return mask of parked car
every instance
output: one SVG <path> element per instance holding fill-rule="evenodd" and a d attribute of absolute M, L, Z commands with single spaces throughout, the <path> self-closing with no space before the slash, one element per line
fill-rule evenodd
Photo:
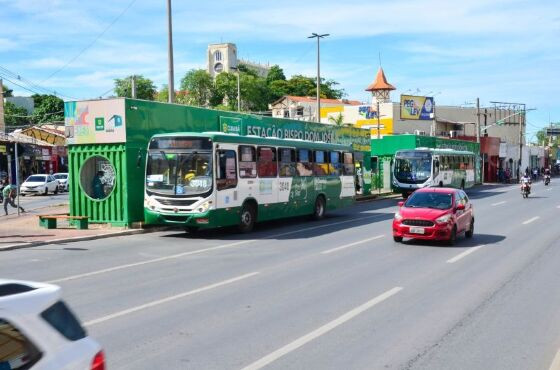
<path fill-rule="evenodd" d="M 104 370 L 105 366 L 104 354 L 99 344 L 88 336 L 86 332 L 76 317 L 61 298 L 61 289 L 57 286 L 49 284 L 10 280 L 0 280 L 0 348 L 0 369 L 35 369 L 39 370 L 70 369 Z"/>
<path fill-rule="evenodd" d="M 459 189 L 445 188 L 424 188 L 415 191 L 405 202 L 399 202 L 399 209 L 395 214 L 392 225 L 394 242 L 400 242 L 405 238 L 432 240 L 442 240 L 451 245 L 455 243 L 457 236 L 464 233 L 467 238 L 472 238 L 474 231 L 474 210 L 465 192 Z"/>
<path fill-rule="evenodd" d="M 55 173 L 54 175 L 53 173 L 54 178 L 58 180 L 59 182 L 59 190 L 62 191 L 67 191 L 69 190 L 68 183 L 68 173 Z"/>
<path fill-rule="evenodd" d="M 42 194 L 47 195 L 49 191 L 57 195 L 59 188 L 59 184 L 58 180 L 51 175 L 42 174 L 38 174 L 29 176 L 21 185 L 20 190 L 20 195 L 33 194 Z"/>

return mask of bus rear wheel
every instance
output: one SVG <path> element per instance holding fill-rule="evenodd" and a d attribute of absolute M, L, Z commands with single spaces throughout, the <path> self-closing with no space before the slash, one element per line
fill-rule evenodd
<path fill-rule="evenodd" d="M 325 214 L 325 200 L 323 196 L 318 196 L 316 199 L 314 208 L 313 219 L 318 220 L 320 220 L 324 218 Z"/>
<path fill-rule="evenodd" d="M 239 231 L 243 233 L 248 233 L 252 231 L 254 227 L 256 216 L 256 210 L 254 205 L 248 203 L 243 205 L 241 212 L 240 219 L 240 223 L 238 227 Z"/>

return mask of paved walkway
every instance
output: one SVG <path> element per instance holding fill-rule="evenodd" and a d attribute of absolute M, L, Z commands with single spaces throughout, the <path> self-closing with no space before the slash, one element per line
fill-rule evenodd
<path fill-rule="evenodd" d="M 7 216 L 0 216 L 0 250 L 28 246 L 50 243 L 57 241 L 69 241 L 73 239 L 101 237 L 126 233 L 142 232 L 142 230 L 132 230 L 121 227 L 115 227 L 105 224 L 90 224 L 88 230 L 78 230 L 74 227 L 64 220 L 58 220 L 57 225 L 57 229 L 47 229 L 39 226 L 38 214 L 45 214 L 53 215 L 60 214 L 68 214 L 68 205 L 62 205 L 38 209 L 23 213 L 22 212 L 18 218 L 16 209 L 10 208 L 7 210 L 11 213 Z"/>

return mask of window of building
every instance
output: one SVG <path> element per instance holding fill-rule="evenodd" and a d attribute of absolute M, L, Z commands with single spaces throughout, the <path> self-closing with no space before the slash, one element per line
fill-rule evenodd
<path fill-rule="evenodd" d="M 306 149 L 298 149 L 297 152 L 297 159 L 296 170 L 297 176 L 313 176 L 313 167 L 311 161 L 310 154 L 311 156 L 311 151 Z"/>
<path fill-rule="evenodd" d="M 223 190 L 231 188 L 235 188 L 237 184 L 236 152 L 233 150 L 220 150 L 217 152 L 218 158 L 218 164 L 216 178 L 217 190 Z"/>
<path fill-rule="evenodd" d="M 256 178 L 257 176 L 256 151 L 254 147 L 250 146 L 239 146 L 239 170 L 240 178 Z"/>
<path fill-rule="evenodd" d="M 296 110 L 296 116 L 301 117 L 303 117 L 304 113 L 304 107 L 297 107 Z"/>
<path fill-rule="evenodd" d="M 35 346 L 26 336 L 10 323 L 5 320 L 0 318 L 0 369 L 29 369 L 41 358 L 41 354 Z"/>
<path fill-rule="evenodd" d="M 111 194 L 115 186 L 116 178 L 115 173 L 115 169 L 107 158 L 95 155 L 89 158 L 83 163 L 80 172 L 80 184 L 84 192 L 91 198 L 95 200 L 104 200 Z"/>
<path fill-rule="evenodd" d="M 257 172 L 259 177 L 277 177 L 277 167 L 276 148 L 272 147 L 258 147 L 257 151 L 258 155 L 257 168 Z"/>
<path fill-rule="evenodd" d="M 355 167 L 354 162 L 353 153 L 348 152 L 344 152 L 342 158 L 343 156 L 343 174 L 347 176 L 352 175 L 354 175 L 354 171 Z"/>
<path fill-rule="evenodd" d="M 222 55 L 221 51 L 217 50 L 219 51 L 215 51 L 214 56 L 215 61 L 222 61 Z"/>
<path fill-rule="evenodd" d="M 327 159 L 325 151 L 314 151 L 313 171 L 315 176 L 325 176 L 329 174 Z"/>
<path fill-rule="evenodd" d="M 289 110 L 285 109 L 284 111 L 283 109 L 283 114 L 284 118 L 289 118 Z"/>
<path fill-rule="evenodd" d="M 285 148 L 278 148 L 279 160 L 279 177 L 292 177 L 296 175 L 296 154 L 295 149 Z"/>

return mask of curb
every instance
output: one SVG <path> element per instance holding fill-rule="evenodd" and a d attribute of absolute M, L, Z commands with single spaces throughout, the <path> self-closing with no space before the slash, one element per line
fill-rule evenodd
<path fill-rule="evenodd" d="M 65 243 L 102 239 L 119 236 L 123 236 L 141 234 L 162 231 L 168 230 L 170 227 L 152 227 L 154 228 L 141 229 L 127 230 L 111 233 L 101 234 L 95 235 L 81 236 L 66 238 L 54 239 L 45 241 L 41 241 L 25 242 L 4 246 L 0 246 L 0 252 L 19 249 L 36 247 L 45 245 Z"/>
<path fill-rule="evenodd" d="M 386 194 L 376 195 L 374 194 L 366 196 L 361 197 L 356 199 L 356 202 L 362 203 L 363 202 L 369 202 L 379 200 L 400 198 L 402 194 L 387 193 Z"/>

